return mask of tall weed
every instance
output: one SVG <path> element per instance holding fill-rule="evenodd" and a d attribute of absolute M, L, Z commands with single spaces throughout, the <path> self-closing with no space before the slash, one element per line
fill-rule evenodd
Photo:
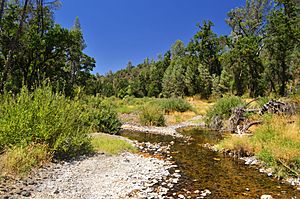
<path fill-rule="evenodd" d="M 6 151 L 5 154 L 0 157 L 0 169 L 2 173 L 4 173 L 14 175 L 25 175 L 29 173 L 32 167 L 37 167 L 41 166 L 51 160 L 51 155 L 48 151 L 48 147 L 47 145 L 37 144 L 31 144 L 31 145 L 24 147 L 20 146 L 11 148 Z"/>

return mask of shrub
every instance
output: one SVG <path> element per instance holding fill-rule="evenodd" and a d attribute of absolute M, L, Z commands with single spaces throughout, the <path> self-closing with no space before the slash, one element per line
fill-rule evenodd
<path fill-rule="evenodd" d="M 161 108 L 155 105 L 152 106 L 148 105 L 143 107 L 139 115 L 140 121 L 142 125 L 155 126 L 163 126 L 165 125 L 164 112 Z"/>
<path fill-rule="evenodd" d="M 46 144 L 49 150 L 55 157 L 62 158 L 69 158 L 86 152 L 90 150 L 90 141 L 88 134 L 90 127 L 85 124 L 86 112 L 83 112 L 81 103 L 77 100 L 71 100 L 66 98 L 60 94 L 54 94 L 49 86 L 48 87 L 40 88 L 31 93 L 25 88 L 22 89 L 21 93 L 15 96 L 6 93 L 2 97 L 0 105 L 0 144 L 1 148 L 14 146 L 21 147 L 25 147 L 31 145 L 32 143 L 39 144 Z"/>
<path fill-rule="evenodd" d="M 93 130 L 99 131 L 105 133 L 109 133 L 114 134 L 119 132 L 121 125 L 120 121 L 118 119 L 117 114 L 111 104 L 106 101 L 102 101 L 102 99 L 98 97 L 90 96 L 86 96 L 84 100 L 82 102 L 84 108 L 83 112 L 87 112 L 87 116 L 86 121 L 87 125 L 92 127 Z"/>
<path fill-rule="evenodd" d="M 210 124 L 213 120 L 214 118 L 218 117 L 221 119 L 227 119 L 229 118 L 231 114 L 231 110 L 235 107 L 241 106 L 245 104 L 241 99 L 241 98 L 234 96 L 227 96 L 225 97 L 220 99 L 211 107 L 209 109 L 206 116 L 205 120 L 207 124 Z"/>

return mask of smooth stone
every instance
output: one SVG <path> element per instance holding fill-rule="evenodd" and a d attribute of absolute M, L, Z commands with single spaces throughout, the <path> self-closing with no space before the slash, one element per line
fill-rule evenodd
<path fill-rule="evenodd" d="M 195 190 L 194 193 L 197 194 L 201 192 L 199 190 Z"/>
<path fill-rule="evenodd" d="M 184 199 L 186 197 L 184 195 L 180 194 L 179 193 L 178 197 Z"/>
<path fill-rule="evenodd" d="M 264 199 L 272 199 L 274 198 L 270 195 L 263 195 L 259 198 Z"/>

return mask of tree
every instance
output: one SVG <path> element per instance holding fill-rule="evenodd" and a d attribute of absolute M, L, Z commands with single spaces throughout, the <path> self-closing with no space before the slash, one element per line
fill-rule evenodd
<path fill-rule="evenodd" d="M 266 23 L 266 19 L 270 9 L 270 2 L 267 0 L 247 0 L 245 6 L 241 8 L 237 8 L 229 12 L 227 22 L 232 29 L 232 33 L 228 39 L 227 43 L 230 49 L 229 50 L 224 57 L 228 66 L 231 70 L 234 78 L 234 85 L 239 96 L 244 94 L 247 88 L 249 89 L 251 98 L 263 94 L 262 86 L 259 83 L 262 77 L 261 76 L 264 69 L 260 55 L 263 45 L 264 34 Z"/>
<path fill-rule="evenodd" d="M 299 43 L 300 39 L 299 34 L 299 3 L 295 0 L 281 0 L 276 2 L 276 6 L 268 19 L 267 32 L 266 47 L 268 52 L 269 60 L 269 74 L 277 79 L 279 86 L 279 93 L 282 97 L 287 94 L 286 89 L 288 81 L 292 78 L 292 74 L 290 60 L 291 56 L 295 49 L 299 49 Z M 274 85 L 276 83 L 270 82 Z M 275 81 L 271 79 L 270 81 Z"/>
<path fill-rule="evenodd" d="M 163 76 L 162 83 L 162 90 L 163 96 L 168 97 L 180 97 L 185 95 L 185 91 L 186 89 L 184 79 L 184 75 L 186 70 L 186 66 L 184 65 L 185 51 L 185 47 L 183 42 L 179 40 L 178 40 L 172 45 L 171 50 L 171 61 Z"/>
<path fill-rule="evenodd" d="M 209 72 L 207 68 L 200 64 L 198 68 L 199 72 L 198 80 L 199 88 L 199 92 L 202 98 L 204 98 L 208 99 L 210 96 L 212 92 L 212 77 Z"/>
<path fill-rule="evenodd" d="M 198 81 L 199 73 L 198 66 L 196 61 L 193 57 L 189 56 L 187 56 L 185 60 L 187 61 L 185 63 L 186 67 L 186 71 L 184 81 L 189 95 L 191 96 L 196 94 L 199 93 L 199 88 Z"/>
<path fill-rule="evenodd" d="M 184 80 L 185 69 L 181 59 L 177 58 L 178 59 L 173 59 L 170 65 L 167 69 L 163 77 L 162 83 L 163 85 L 163 89 L 162 91 L 164 96 L 167 97 L 181 97 L 185 95 L 185 91 L 186 89 L 185 85 Z"/>
<path fill-rule="evenodd" d="M 219 61 L 219 54 L 221 50 L 221 45 L 220 47 L 219 39 L 215 33 L 212 30 L 213 23 L 210 21 L 204 21 L 202 26 L 198 25 L 198 26 L 200 30 L 196 33 L 191 41 L 188 46 L 188 51 L 190 55 L 195 57 L 197 58 L 199 63 L 201 64 L 209 70 L 210 75 L 214 74 L 219 75 L 221 74 L 221 65 Z"/>
<path fill-rule="evenodd" d="M 178 58 L 179 57 L 183 57 L 185 53 L 185 47 L 184 43 L 180 40 L 178 40 L 172 45 L 171 49 L 171 53 L 172 59 Z"/>
<path fill-rule="evenodd" d="M 53 19 L 53 9 L 55 9 L 58 1 L 47 2 L 44 0 L 26 0 L 22 1 L 1 1 L 0 10 L 3 9 L 1 13 L 0 28 L 0 78 L 1 82 L 0 87 L 1 93 L 5 90 L 9 91 L 18 92 L 24 84 L 31 90 L 40 85 L 46 80 L 61 91 L 71 91 L 65 94 L 71 94 L 74 87 L 80 85 L 84 86 L 90 72 L 95 65 L 95 60 L 82 52 L 85 46 L 80 28 L 79 20 L 75 21 L 75 26 L 72 30 L 68 30 L 56 24 Z M 1 6 L 4 5 L 5 9 Z"/>

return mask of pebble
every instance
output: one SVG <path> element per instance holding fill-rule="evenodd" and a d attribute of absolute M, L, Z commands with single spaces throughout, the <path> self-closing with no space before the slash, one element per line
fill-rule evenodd
<path fill-rule="evenodd" d="M 211 194 L 210 190 L 206 189 L 203 191 L 201 191 L 201 196 L 204 197 L 205 197 Z"/>
<path fill-rule="evenodd" d="M 259 198 L 264 199 L 272 199 L 274 198 L 270 195 L 263 195 Z"/>
<path fill-rule="evenodd" d="M 22 191 L 21 194 L 22 196 L 27 197 L 31 196 L 31 193 L 27 191 Z"/>
<path fill-rule="evenodd" d="M 177 196 L 182 199 L 186 198 L 185 197 L 184 195 L 180 194 Z"/>

